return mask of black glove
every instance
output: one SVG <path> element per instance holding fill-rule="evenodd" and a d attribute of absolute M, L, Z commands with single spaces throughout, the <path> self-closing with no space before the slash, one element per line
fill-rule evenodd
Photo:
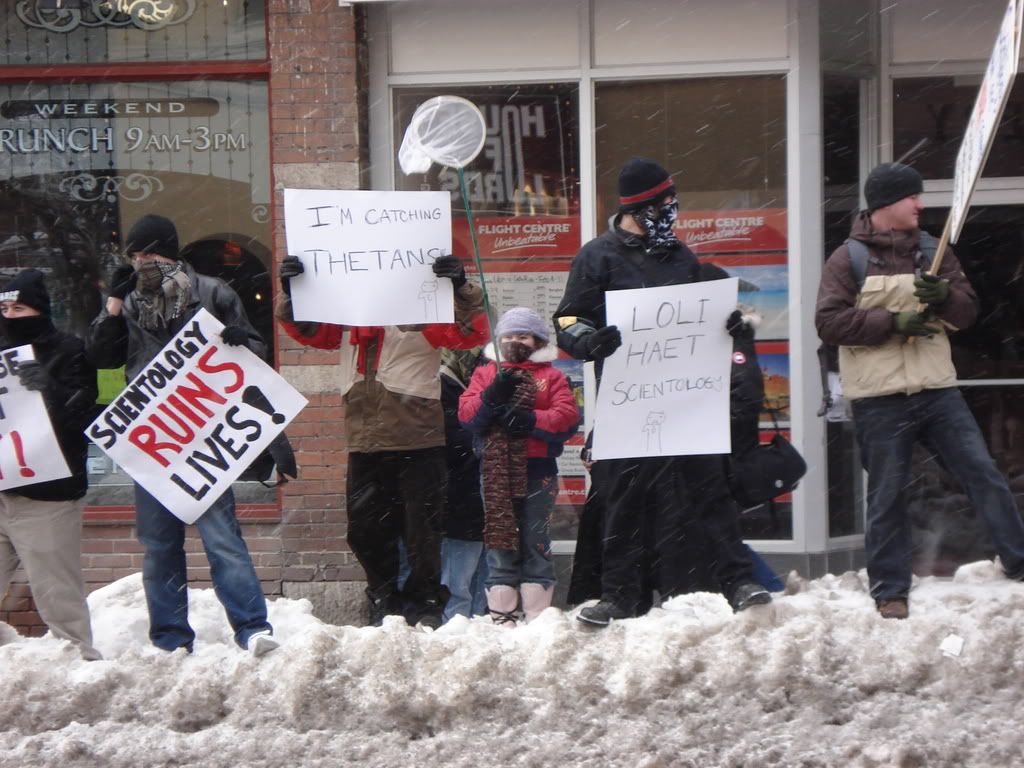
<path fill-rule="evenodd" d="M 455 289 L 462 287 L 467 281 L 464 267 L 459 259 L 453 255 L 444 255 L 437 258 L 432 265 L 433 272 L 438 277 L 450 278 Z"/>
<path fill-rule="evenodd" d="M 727 332 L 734 338 L 740 338 L 751 331 L 750 324 L 744 321 L 742 312 L 737 309 L 732 312 L 727 319 L 726 326 Z"/>
<path fill-rule="evenodd" d="M 507 404 L 515 394 L 516 389 L 520 382 L 518 375 L 513 373 L 502 371 L 496 377 L 492 383 L 481 392 L 481 400 L 493 409 Z"/>
<path fill-rule="evenodd" d="M 583 340 L 587 359 L 594 360 L 604 359 L 614 353 L 622 343 L 622 337 L 616 325 L 610 325 L 595 331 L 586 336 Z"/>
<path fill-rule="evenodd" d="M 498 422 L 508 433 L 511 437 L 518 438 L 530 437 L 536 424 L 536 415 L 532 410 L 521 408 L 509 408 L 505 407 L 498 418 Z"/>
<path fill-rule="evenodd" d="M 118 299 L 123 301 L 127 295 L 133 291 L 136 285 L 137 279 L 137 273 L 131 265 L 120 265 L 113 272 L 110 278 L 110 297 Z"/>
<path fill-rule="evenodd" d="M 249 333 L 245 328 L 235 325 L 225 327 L 221 333 L 221 337 L 225 344 L 229 346 L 244 346 L 250 349 L 249 342 Z"/>
<path fill-rule="evenodd" d="M 24 388 L 30 391 L 41 392 L 45 390 L 51 380 L 49 375 L 44 367 L 39 362 L 30 360 L 18 364 L 15 372 L 21 383 Z"/>
<path fill-rule="evenodd" d="M 291 294 L 290 280 L 295 277 L 304 273 L 304 265 L 298 257 L 289 255 L 284 258 L 279 267 L 279 278 L 283 292 L 290 297 Z"/>
<path fill-rule="evenodd" d="M 928 336 L 941 332 L 941 327 L 930 323 L 931 317 L 926 313 L 920 313 L 912 311 L 905 311 L 893 314 L 893 328 L 896 333 L 905 336 Z"/>
<path fill-rule="evenodd" d="M 915 291 L 914 292 L 919 301 L 925 304 L 933 305 L 937 305 L 945 302 L 949 294 L 949 281 L 927 273 L 914 280 Z"/>

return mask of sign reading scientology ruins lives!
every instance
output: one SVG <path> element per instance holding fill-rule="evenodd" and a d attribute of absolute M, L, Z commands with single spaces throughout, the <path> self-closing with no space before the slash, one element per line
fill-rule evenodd
<path fill-rule="evenodd" d="M 449 323 L 455 320 L 452 281 L 434 276 L 432 266 L 437 257 L 452 254 L 451 202 L 449 192 L 411 192 L 288 189 L 284 191 L 285 221 L 288 254 L 300 258 L 306 271 L 290 282 L 294 319 L 358 326 L 436 323 Z"/>
<path fill-rule="evenodd" d="M 0 355 L 0 491 L 71 476 L 52 427 L 41 392 L 26 390 L 16 374 L 18 365 L 35 359 L 31 344 L 4 350 Z"/>
<path fill-rule="evenodd" d="M 624 342 L 604 363 L 596 404 L 593 451 L 594 459 L 601 459 L 730 453 L 729 405 L 732 339 L 724 328 L 729 315 L 736 307 L 739 279 L 733 278 L 700 283 L 606 292 L 606 323 L 618 326 Z"/>
<path fill-rule="evenodd" d="M 220 336 L 224 326 L 205 309 L 198 312 L 86 430 L 87 436 L 143 487 L 186 524 L 194 523 L 305 406 L 307 400 L 275 371 L 244 346 L 225 346 Z"/>

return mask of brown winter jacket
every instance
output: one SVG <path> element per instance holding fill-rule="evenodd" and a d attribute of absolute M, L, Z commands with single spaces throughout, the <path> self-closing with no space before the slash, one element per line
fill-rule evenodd
<path fill-rule="evenodd" d="M 325 323 L 294 321 L 289 296 L 281 294 L 276 314 L 289 336 L 309 347 L 340 350 L 339 386 L 346 408 L 345 419 L 348 450 L 355 452 L 405 451 L 444 446 L 445 439 L 440 391 L 440 348 L 466 349 L 481 345 L 489 336 L 480 287 L 468 283 L 455 292 L 455 323 L 442 323 L 413 326 L 385 326 L 379 329 L 357 329 Z"/>
<path fill-rule="evenodd" d="M 918 309 L 913 283 L 921 263 L 921 253 L 918 246 L 920 231 L 874 231 L 868 212 L 862 212 L 852 226 L 851 237 L 866 244 L 870 253 L 863 287 L 858 291 L 850 260 L 849 250 L 845 243 L 832 254 L 824 267 L 816 306 L 815 323 L 821 340 L 839 347 L 840 371 L 844 395 L 851 399 L 900 393 L 911 394 L 922 390 L 955 386 L 956 380 L 946 329 L 959 330 L 973 324 L 977 313 L 976 296 L 955 255 L 949 247 L 945 250 L 938 274 L 950 283 L 949 298 L 933 311 L 943 330 L 931 337 L 917 337 L 913 344 L 894 331 L 893 312 Z"/>

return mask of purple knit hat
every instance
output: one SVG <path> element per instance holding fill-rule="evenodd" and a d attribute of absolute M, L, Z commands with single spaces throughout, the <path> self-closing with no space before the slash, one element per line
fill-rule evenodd
<path fill-rule="evenodd" d="M 545 322 L 534 310 L 524 307 L 515 307 L 504 313 L 494 328 L 494 335 L 497 340 L 502 336 L 518 333 L 527 333 L 536 337 L 546 344 L 549 340 L 549 334 Z"/>

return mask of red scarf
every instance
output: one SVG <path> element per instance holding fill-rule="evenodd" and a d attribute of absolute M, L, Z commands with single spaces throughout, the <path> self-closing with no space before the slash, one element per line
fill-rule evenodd
<path fill-rule="evenodd" d="M 376 345 L 376 358 L 374 362 L 375 369 L 380 356 L 384 335 L 384 328 L 374 326 L 367 326 L 365 327 L 351 327 L 350 332 L 350 344 L 358 347 L 357 360 L 357 371 L 361 374 L 366 375 L 367 355 L 368 346 L 373 341 Z"/>

